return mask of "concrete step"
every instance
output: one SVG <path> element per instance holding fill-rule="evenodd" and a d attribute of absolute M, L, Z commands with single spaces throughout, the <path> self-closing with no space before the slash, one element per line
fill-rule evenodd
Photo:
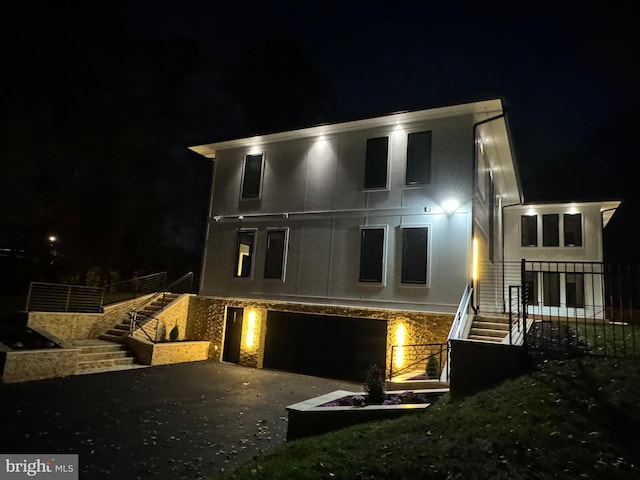
<path fill-rule="evenodd" d="M 118 334 L 114 335 L 109 333 L 104 333 L 98 336 L 99 339 L 117 343 L 123 343 L 125 339 L 125 335 Z"/>
<path fill-rule="evenodd" d="M 506 332 L 503 330 L 493 330 L 491 329 L 477 328 L 473 326 L 470 331 L 470 336 L 475 335 L 500 338 L 501 339 L 505 337 L 508 332 Z"/>
<path fill-rule="evenodd" d="M 509 327 L 509 323 L 500 323 L 485 321 L 474 321 L 472 324 L 472 328 L 488 329 L 493 330 L 507 331 L 508 333 Z"/>
<path fill-rule="evenodd" d="M 88 346 L 82 346 L 74 345 L 81 349 L 81 354 L 98 353 L 106 353 L 117 352 L 121 351 L 125 346 L 111 342 L 104 344 L 99 344 Z"/>
<path fill-rule="evenodd" d="M 115 329 L 124 331 L 125 333 L 129 331 L 129 325 L 128 321 L 127 323 L 123 323 L 115 325 L 114 328 Z"/>
<path fill-rule="evenodd" d="M 132 358 L 133 354 L 126 350 L 118 350 L 120 351 L 100 352 L 91 352 L 87 353 L 81 352 L 79 356 L 79 362 L 83 363 L 85 362 L 89 362 L 107 360 L 115 360 L 125 358 Z"/>
<path fill-rule="evenodd" d="M 116 328 L 108 329 L 106 333 L 109 335 L 118 336 L 123 336 L 127 334 L 128 333 L 128 329 L 126 330 L 124 330 Z"/>
<path fill-rule="evenodd" d="M 469 335 L 468 339 L 473 340 L 486 342 L 493 343 L 501 343 L 502 339 L 503 338 L 494 337 L 490 336 L 474 335 Z"/>

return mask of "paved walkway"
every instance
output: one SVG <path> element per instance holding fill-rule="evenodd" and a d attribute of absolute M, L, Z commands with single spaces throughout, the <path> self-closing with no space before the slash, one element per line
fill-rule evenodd
<path fill-rule="evenodd" d="M 230 364 L 205 361 L 125 370 L 14 384 L 0 384 L 0 420 L 2 427 L 0 438 L 0 453 L 79 453 L 80 478 L 93 480 L 110 479 L 160 479 L 164 480 L 214 478 L 222 471 L 228 471 L 259 453 L 271 450 L 285 441 L 287 424 L 286 405 L 338 389 L 360 390 L 360 384 L 261 369 L 253 369 Z"/>

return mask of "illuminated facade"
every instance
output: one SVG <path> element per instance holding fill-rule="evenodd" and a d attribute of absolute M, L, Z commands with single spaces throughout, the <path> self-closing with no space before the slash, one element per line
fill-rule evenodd
<path fill-rule="evenodd" d="M 500 268 L 506 259 L 519 261 L 520 252 L 505 238 L 516 234 L 515 206 L 523 205 L 523 197 L 501 98 L 470 103 L 387 115 L 379 117 L 194 146 L 190 149 L 214 162 L 213 185 L 205 253 L 199 295 L 227 299 L 246 307 L 238 347 L 241 353 L 257 347 L 276 349 L 271 335 L 283 317 L 274 310 L 336 315 L 334 308 L 350 309 L 400 312 L 410 319 L 413 312 L 450 315 L 442 331 L 447 331 L 467 284 L 478 290 L 486 273 Z M 415 343 L 415 328 L 408 329 L 389 319 L 385 345 Z M 504 306 L 503 290 L 486 299 L 486 311 L 500 311 Z M 252 304 L 277 303 L 250 320 Z M 485 298 L 476 294 L 473 307 L 482 309 Z M 308 337 L 315 336 L 309 321 Z M 227 323 L 227 336 L 233 325 Z"/>

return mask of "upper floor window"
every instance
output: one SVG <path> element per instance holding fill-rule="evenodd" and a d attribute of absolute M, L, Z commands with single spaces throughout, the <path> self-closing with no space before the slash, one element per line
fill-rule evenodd
<path fill-rule="evenodd" d="M 367 227 L 361 229 L 361 242 L 359 282 L 383 283 L 384 277 L 384 253 L 385 231 L 385 227 Z"/>
<path fill-rule="evenodd" d="M 564 246 L 569 246 L 582 247 L 582 216 L 579 214 L 564 214 L 563 218 L 564 224 Z"/>
<path fill-rule="evenodd" d="M 407 141 L 406 174 L 406 185 L 421 185 L 430 183 L 431 178 L 431 131 L 409 133 Z"/>
<path fill-rule="evenodd" d="M 254 251 L 254 245 L 255 231 L 251 230 L 242 230 L 238 232 L 237 240 L 236 257 L 234 276 L 246 278 L 251 276 L 252 263 Z"/>
<path fill-rule="evenodd" d="M 274 279 L 284 279 L 286 260 L 288 229 L 274 229 L 267 231 L 267 241 L 264 277 Z"/>
<path fill-rule="evenodd" d="M 402 229 L 402 255 L 401 282 L 407 284 L 427 284 L 428 236 L 428 227 L 406 227 Z"/>
<path fill-rule="evenodd" d="M 522 215 L 521 218 L 521 246 L 526 247 L 534 247 L 538 245 L 537 234 L 537 215 Z"/>
<path fill-rule="evenodd" d="M 260 199 L 261 190 L 263 163 L 263 153 L 251 154 L 245 156 L 243 175 L 243 179 L 241 195 L 242 199 Z"/>
<path fill-rule="evenodd" d="M 545 214 L 542 216 L 543 228 L 543 246 L 560 246 L 559 237 L 559 214 Z"/>
<path fill-rule="evenodd" d="M 388 150 L 388 137 L 367 138 L 365 165 L 364 189 L 380 189 L 387 188 Z"/>

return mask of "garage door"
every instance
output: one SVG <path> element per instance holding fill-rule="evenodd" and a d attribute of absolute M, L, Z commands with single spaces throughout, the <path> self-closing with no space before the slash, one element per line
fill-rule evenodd
<path fill-rule="evenodd" d="M 269 311 L 267 318 L 267 331 L 265 343 L 264 367 L 322 377 L 363 382 L 371 363 L 385 366 L 387 320 L 355 318 L 273 311 Z"/>

